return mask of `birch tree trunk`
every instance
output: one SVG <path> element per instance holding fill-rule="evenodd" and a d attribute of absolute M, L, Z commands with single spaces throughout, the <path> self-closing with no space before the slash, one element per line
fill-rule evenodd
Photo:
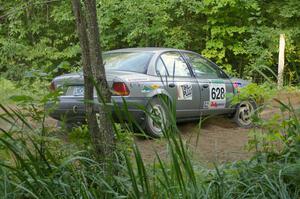
<path fill-rule="evenodd" d="M 94 98 L 93 88 L 95 82 L 101 93 L 98 93 L 98 101 L 103 104 L 110 102 L 111 96 L 106 79 L 100 44 L 98 22 L 97 24 L 96 4 L 95 0 L 84 0 L 85 10 L 84 14 L 81 5 L 80 0 L 72 0 L 73 10 L 76 20 L 77 30 L 80 42 L 82 53 L 82 57 L 84 81 L 84 85 L 85 93 L 84 97 L 85 101 L 85 106 L 88 125 L 97 159 L 104 163 L 112 160 L 115 144 L 114 133 L 110 117 L 110 110 L 103 105 L 99 105 L 99 109 L 96 113 L 96 108 L 92 102 Z M 96 114 L 98 111 L 99 115 L 99 123 L 98 125 Z"/>
<path fill-rule="evenodd" d="M 284 34 L 280 34 L 279 44 L 279 48 L 278 63 L 278 87 L 279 89 L 283 87 L 283 81 L 284 65 L 284 60 L 285 44 L 285 36 Z"/>

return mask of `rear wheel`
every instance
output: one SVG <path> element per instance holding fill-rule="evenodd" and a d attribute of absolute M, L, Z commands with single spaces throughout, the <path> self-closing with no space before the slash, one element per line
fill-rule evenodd
<path fill-rule="evenodd" d="M 250 100 L 251 101 L 242 101 L 238 106 L 234 117 L 234 121 L 241 127 L 245 128 L 249 128 L 253 127 L 253 123 L 251 118 L 252 116 L 255 112 L 257 108 L 257 106 L 255 102 Z"/>
<path fill-rule="evenodd" d="M 169 122 L 168 119 L 167 108 L 165 104 L 160 100 L 157 98 L 155 98 L 151 100 L 147 108 L 148 112 L 146 115 L 146 122 L 145 120 L 146 126 L 145 124 L 146 131 L 148 135 L 154 138 L 159 138 L 163 136 L 163 128 L 167 126 Z"/>

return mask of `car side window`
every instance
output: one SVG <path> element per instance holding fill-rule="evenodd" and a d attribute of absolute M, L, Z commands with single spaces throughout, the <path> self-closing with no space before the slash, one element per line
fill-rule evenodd
<path fill-rule="evenodd" d="M 193 53 L 184 53 L 185 56 L 187 60 L 191 65 L 193 68 L 195 75 L 200 78 L 206 78 L 204 79 L 215 78 L 227 78 L 227 75 L 220 69 L 209 61 L 198 55 Z"/>
<path fill-rule="evenodd" d="M 166 52 L 168 53 L 163 53 L 159 58 L 157 62 L 156 69 L 157 72 L 161 75 L 165 75 L 181 77 L 191 77 L 191 74 L 187 65 L 181 55 L 177 52 Z"/>
<path fill-rule="evenodd" d="M 161 58 L 162 57 L 159 57 L 156 64 L 156 71 L 159 76 L 168 76 L 168 73 L 164 64 Z"/>

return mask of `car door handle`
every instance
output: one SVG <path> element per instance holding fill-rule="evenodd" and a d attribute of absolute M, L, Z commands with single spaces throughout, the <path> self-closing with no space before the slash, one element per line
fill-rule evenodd
<path fill-rule="evenodd" d="M 202 88 L 203 87 L 204 88 L 208 88 L 209 86 L 209 84 L 203 84 Z"/>
<path fill-rule="evenodd" d="M 174 88 L 175 87 L 175 83 L 170 83 L 169 86 L 170 88 Z"/>

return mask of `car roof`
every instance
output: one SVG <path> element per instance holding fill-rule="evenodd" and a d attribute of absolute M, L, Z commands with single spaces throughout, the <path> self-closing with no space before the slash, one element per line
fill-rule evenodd
<path fill-rule="evenodd" d="M 172 48 L 156 47 L 144 47 L 140 48 L 130 48 L 118 49 L 104 52 L 106 53 L 123 52 L 151 52 L 155 53 L 167 51 L 185 51 L 187 50 L 183 50 Z"/>

